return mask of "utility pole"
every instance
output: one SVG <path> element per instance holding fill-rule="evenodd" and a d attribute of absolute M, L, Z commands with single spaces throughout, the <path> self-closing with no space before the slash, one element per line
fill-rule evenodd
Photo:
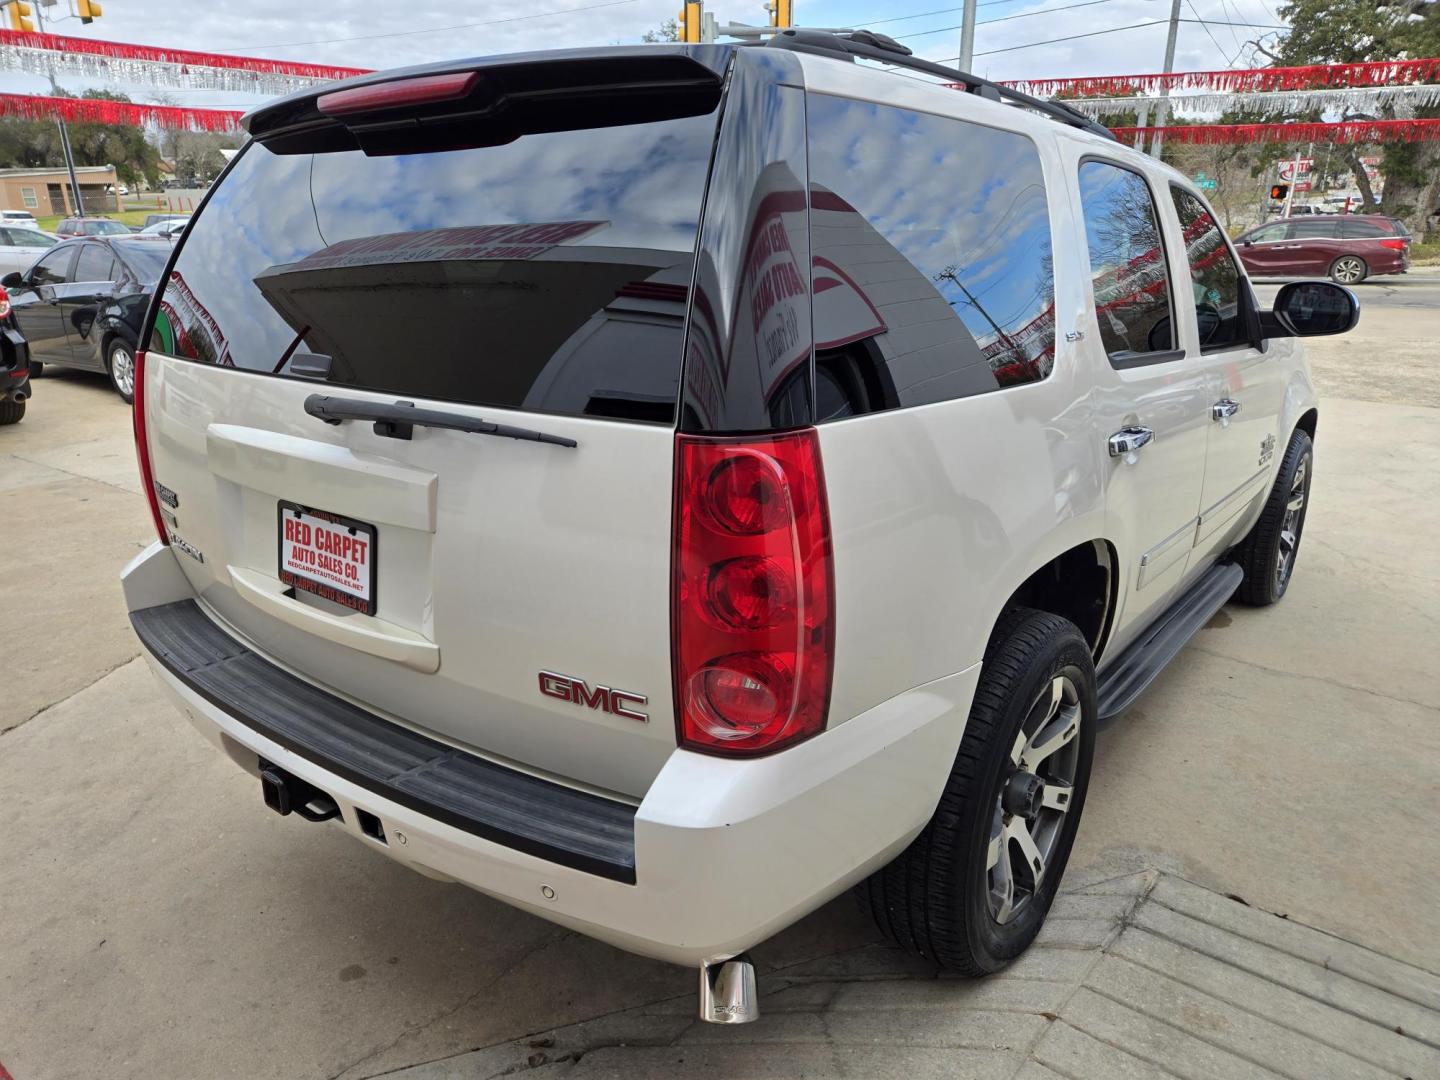
<path fill-rule="evenodd" d="M 1172 0 L 1163 70 L 1167 74 L 1173 71 L 1177 41 L 1181 6 L 1181 0 Z M 1161 100 L 1158 105 L 1156 127 L 1164 127 L 1168 118 L 1168 102 L 1169 90 L 1168 86 L 1162 89 Z M 1163 134 L 1157 132 L 1151 142 L 1150 155 L 1159 158 L 1163 148 Z"/>
<path fill-rule="evenodd" d="M 971 71 L 973 64 L 973 50 L 976 16 L 977 0 L 964 0 L 962 19 L 960 53 L 958 62 L 959 70 L 967 72 Z"/>

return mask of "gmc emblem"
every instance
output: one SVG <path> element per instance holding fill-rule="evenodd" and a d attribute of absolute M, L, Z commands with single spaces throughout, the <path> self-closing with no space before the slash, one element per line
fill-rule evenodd
<path fill-rule="evenodd" d="M 648 721 L 648 715 L 626 707 L 630 704 L 645 706 L 649 701 L 646 696 L 613 689 L 605 686 L 597 686 L 592 690 L 584 680 L 554 672 L 542 671 L 538 677 L 540 691 L 543 695 L 630 719 L 644 722 Z"/>

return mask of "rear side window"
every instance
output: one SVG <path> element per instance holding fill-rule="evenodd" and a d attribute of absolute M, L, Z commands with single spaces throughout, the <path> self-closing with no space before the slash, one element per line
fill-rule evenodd
<path fill-rule="evenodd" d="M 330 383 L 440 400 L 553 413 L 670 422 L 674 415 L 697 227 L 715 129 L 714 112 L 619 127 L 524 134 L 498 146 L 368 157 L 358 149 L 279 154 L 262 142 L 251 142 L 193 222 L 163 292 L 151 348 L 200 361 L 283 375 L 296 352 L 331 357 Z"/>
<path fill-rule="evenodd" d="M 1359 220 L 1345 220 L 1340 223 L 1341 235 L 1342 239 L 1366 239 L 1386 237 L 1392 234 L 1375 222 Z"/>
<path fill-rule="evenodd" d="M 1339 222 L 1333 221 L 1308 219 L 1292 221 L 1291 226 L 1290 238 L 1295 240 L 1318 239 L 1337 239 L 1340 234 Z"/>
<path fill-rule="evenodd" d="M 1187 261 L 1190 270 L 1192 296 L 1202 350 L 1218 350 L 1248 343 L 1242 276 L 1231 251 L 1218 224 L 1203 204 L 1190 193 L 1171 187 L 1171 193 L 1180 222 Z"/>
<path fill-rule="evenodd" d="M 113 280 L 113 255 L 108 249 L 96 244 L 86 244 L 81 250 L 76 266 L 74 280 L 82 282 L 99 282 Z"/>
<path fill-rule="evenodd" d="M 1171 286 L 1156 208 L 1149 185 L 1139 173 L 1105 161 L 1091 160 L 1082 162 L 1079 174 L 1081 200 L 1086 229 L 1095 308 L 1102 342 L 1113 366 L 1124 367 L 1160 360 L 1159 355 L 1177 348 L 1170 302 Z"/>
<path fill-rule="evenodd" d="M 1030 140 L 1015 133 L 881 105 L 811 94 L 808 100 L 812 262 L 817 418 L 826 419 L 969 396 L 1046 378 L 1052 368 L 1054 349 L 1053 259 L 1044 179 L 1037 150 Z"/>

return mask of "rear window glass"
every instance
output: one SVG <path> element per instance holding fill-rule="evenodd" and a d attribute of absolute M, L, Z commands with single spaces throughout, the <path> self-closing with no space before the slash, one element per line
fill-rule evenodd
<path fill-rule="evenodd" d="M 165 265 L 173 249 L 169 243 L 154 241 L 141 241 L 134 243 L 123 242 L 116 245 L 118 256 L 128 269 L 144 284 L 153 284 L 158 282 L 164 271 Z"/>
<path fill-rule="evenodd" d="M 192 225 L 162 296 L 151 347 L 180 357 L 283 375 L 296 352 L 331 357 L 330 383 L 441 400 L 563 414 L 672 422 L 698 221 L 715 129 L 714 113 L 620 127 L 526 134 L 505 145 L 451 151 L 368 157 L 358 150 L 276 154 L 261 142 L 249 145 Z"/>

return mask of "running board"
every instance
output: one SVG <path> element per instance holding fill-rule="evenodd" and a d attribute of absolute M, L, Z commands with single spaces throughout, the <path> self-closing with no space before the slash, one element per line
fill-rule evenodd
<path fill-rule="evenodd" d="M 1243 571 L 1238 565 L 1226 563 L 1214 566 L 1099 675 L 1097 693 L 1099 721 L 1104 723 L 1116 717 L 1131 705 L 1188 642 L 1230 598 L 1243 579 Z"/>

